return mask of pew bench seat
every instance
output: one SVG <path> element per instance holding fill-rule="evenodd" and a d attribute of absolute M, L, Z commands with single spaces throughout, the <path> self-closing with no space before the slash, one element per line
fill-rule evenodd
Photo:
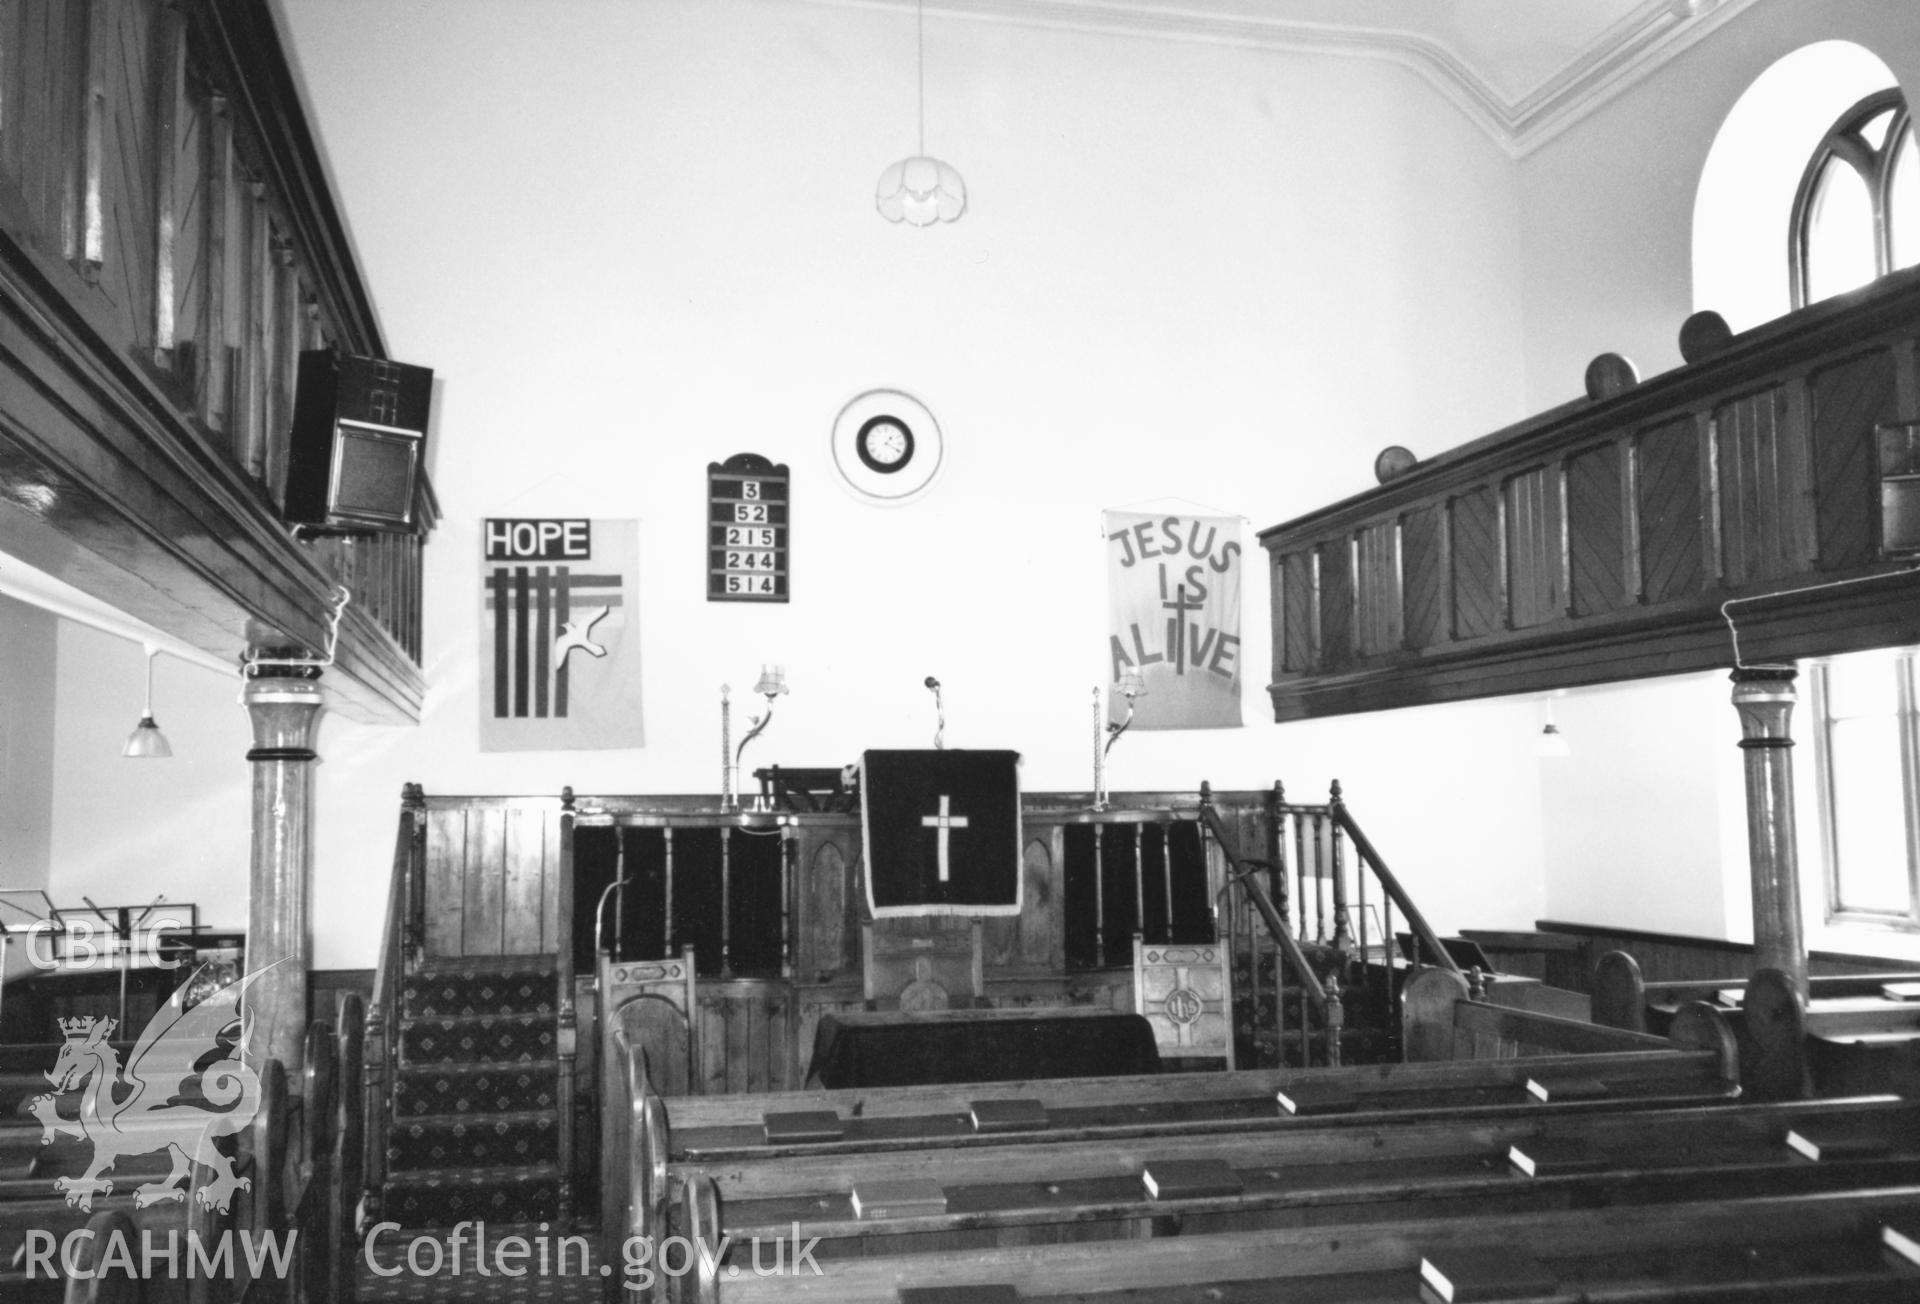
<path fill-rule="evenodd" d="M 1311 1120 L 1282 1112 L 1276 1094 L 1308 1084 L 1352 1090 L 1362 1112 L 1407 1114 L 1477 1108 L 1496 1110 L 1540 1105 L 1526 1093 L 1529 1080 L 1580 1077 L 1604 1081 L 1610 1108 L 1652 1108 L 1729 1100 L 1738 1094 L 1717 1054 L 1659 1043 L 1658 1048 L 1603 1055 L 1159 1076 L 1053 1080 L 951 1087 L 798 1092 L 664 1100 L 668 1130 L 664 1151 L 672 1162 L 942 1146 L 997 1145 L 1296 1126 Z M 1044 1132 L 977 1133 L 969 1115 L 974 1101 L 1032 1099 L 1047 1112 Z M 842 1136 L 834 1141 L 768 1144 L 763 1121 L 768 1112 L 831 1112 L 841 1120 Z"/>
<path fill-rule="evenodd" d="M 1454 1247 L 1494 1244 L 1526 1250 L 1548 1268 L 1557 1281 L 1551 1293 L 1525 1298 L 1556 1301 L 1638 1301 L 1686 1298 L 1862 1301 L 1913 1298 L 1920 1275 L 1890 1261 L 1879 1243 L 1882 1221 L 1920 1215 L 1920 1187 L 1509 1214 L 1494 1223 L 1470 1216 L 1430 1217 L 1079 1244 L 1010 1246 L 895 1256 L 815 1259 L 819 1270 L 760 1275 L 725 1259 L 686 1284 L 700 1304 L 831 1301 L 835 1304 L 897 1304 L 901 1287 L 1009 1285 L 1023 1298 L 1106 1304 L 1233 1301 L 1239 1304 L 1353 1304 L 1420 1299 L 1419 1262 Z"/>
<path fill-rule="evenodd" d="M 1260 1226 L 1287 1226 L 1340 1206 L 1343 1218 L 1365 1221 L 1418 1208 L 1485 1215 L 1491 1209 L 1683 1200 L 1731 1190 L 1755 1194 L 1920 1182 L 1920 1103 L 1885 1096 L 1854 1100 L 1630 1113 L 1564 1113 L 1553 1116 L 1459 1116 L 1412 1121 L 1314 1119 L 1315 1127 L 1288 1133 L 1236 1134 L 978 1150 L 818 1157 L 786 1164 L 687 1166 L 674 1171 L 678 1206 L 672 1232 L 713 1226 L 740 1243 L 788 1234 L 824 1238 L 821 1254 L 874 1253 L 917 1233 L 959 1233 L 1078 1224 L 1061 1239 L 1127 1235 L 1126 1222 L 1178 1216 L 1187 1231 L 1211 1229 L 1209 1215 L 1259 1215 Z M 851 1194 L 866 1183 L 930 1179 L 944 1192 L 945 1209 L 876 1219 L 858 1215 Z M 1141 1173 L 1169 1160 L 1215 1162 L 1231 1173 L 1240 1190 L 1155 1200 L 1142 1185 Z M 1886 1149 L 1813 1162 L 1785 1144 L 1791 1129 L 1882 1138 Z M 1542 1142 L 1561 1151 L 1573 1146 L 1595 1163 L 1524 1176 L 1509 1161 L 1510 1148 L 1536 1153 Z M 714 1209 L 692 1207 L 711 1197 Z"/>

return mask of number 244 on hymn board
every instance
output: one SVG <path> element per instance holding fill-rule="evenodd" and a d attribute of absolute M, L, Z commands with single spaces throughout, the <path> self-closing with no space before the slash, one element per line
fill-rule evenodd
<path fill-rule="evenodd" d="M 709 601 L 786 602 L 789 596 L 790 469 L 748 452 L 708 466 L 708 539 L 707 596 Z"/>

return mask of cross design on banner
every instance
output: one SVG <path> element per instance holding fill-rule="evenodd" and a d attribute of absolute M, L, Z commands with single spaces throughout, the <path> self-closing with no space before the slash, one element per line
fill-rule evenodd
<path fill-rule="evenodd" d="M 955 828 L 968 828 L 970 822 L 968 817 L 952 815 L 950 809 L 951 797 L 942 794 L 939 798 L 939 810 L 937 814 L 923 817 L 921 821 L 922 827 L 938 829 L 937 849 L 938 879 L 943 882 L 950 881 L 950 831 Z"/>

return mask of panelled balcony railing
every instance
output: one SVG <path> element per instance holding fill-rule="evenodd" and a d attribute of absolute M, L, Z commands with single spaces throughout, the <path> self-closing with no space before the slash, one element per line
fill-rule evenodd
<path fill-rule="evenodd" d="M 319 347 L 381 357 L 385 351 L 267 5 L 206 0 L 8 0 L 0 5 L 0 377 L 0 548 L 224 658 L 253 645 L 321 647 L 334 586 L 351 591 L 338 662 L 350 705 L 369 718 L 412 718 L 418 709 L 420 547 L 438 512 L 425 476 L 420 477 L 413 536 L 300 538 L 282 523 L 298 353 Z"/>
<path fill-rule="evenodd" d="M 1530 691 L 1920 642 L 1920 580 L 1895 507 L 1916 446 L 1910 423 L 1920 420 L 1920 273 L 1906 272 L 1736 337 L 1718 353 L 1596 401 L 1581 400 L 1431 458 L 1375 489 L 1261 533 L 1270 561 L 1274 630 L 1271 696 L 1277 721 Z"/>

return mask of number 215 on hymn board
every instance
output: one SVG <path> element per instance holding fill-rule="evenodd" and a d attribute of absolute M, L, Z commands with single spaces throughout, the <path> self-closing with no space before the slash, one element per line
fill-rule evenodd
<path fill-rule="evenodd" d="M 707 594 L 709 601 L 787 602 L 789 594 L 790 469 L 754 454 L 739 454 L 722 463 L 708 465 L 708 538 Z"/>

